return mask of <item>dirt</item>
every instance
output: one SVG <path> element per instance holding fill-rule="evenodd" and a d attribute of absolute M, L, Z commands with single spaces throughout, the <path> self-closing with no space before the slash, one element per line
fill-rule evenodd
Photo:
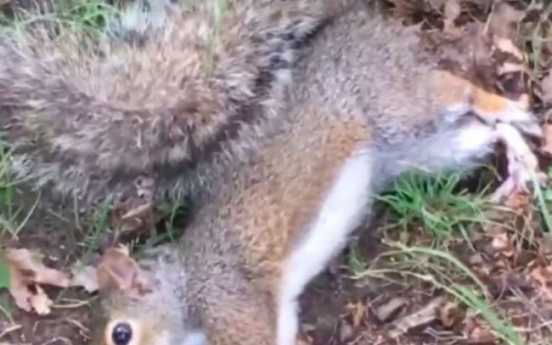
<path fill-rule="evenodd" d="M 438 318 L 426 324 L 417 325 L 395 339 L 388 335 L 397 328 L 392 324 L 410 313 L 423 309 L 435 296 L 444 296 L 443 291 L 417 280 L 396 276 L 396 283 L 374 280 L 352 279 L 351 267 L 347 264 L 351 248 L 347 248 L 330 266 L 323 274 L 314 281 L 300 300 L 301 314 L 301 337 L 310 345 L 392 344 L 463 344 L 474 343 L 470 335 L 466 333 L 466 316 L 459 317 L 453 326 L 445 327 Z M 50 315 L 40 316 L 18 310 L 9 299 L 6 293 L 0 294 L 2 306 L 12 312 L 14 323 L 20 327 L 10 331 L 6 322 L 2 324 L 4 334 L 0 340 L 15 344 L 82 344 L 87 342 L 92 321 L 94 297 L 77 289 L 62 290 L 48 289 L 48 293 L 55 297 L 55 307 Z M 535 248 L 529 246 L 515 255 L 526 259 L 516 259 L 517 263 L 508 269 L 509 274 L 499 274 L 494 280 L 492 275 L 480 275 L 491 292 L 495 306 L 499 310 L 513 316 L 510 320 L 523 329 L 537 328 L 542 322 L 539 318 L 552 319 L 552 303 L 537 299 L 533 284 L 522 284 L 526 276 L 520 273 L 518 281 L 514 275 L 517 266 L 523 267 L 536 259 Z M 35 217 L 29 222 L 14 245 L 37 249 L 46 255 L 46 263 L 55 268 L 64 268 L 84 252 L 77 244 L 82 240 L 82 230 L 77 228 L 69 230 L 67 221 L 49 212 L 38 210 Z M 357 238 L 351 244 L 368 264 L 391 248 L 381 243 L 384 237 L 377 224 L 373 224 L 371 228 L 357 230 Z M 493 239 L 485 236 L 484 229 L 473 229 L 475 241 L 474 250 L 461 240 L 451 241 L 449 248 L 461 260 L 469 265 L 472 254 L 488 252 Z M 388 319 L 380 320 L 377 316 L 378 310 L 390 302 L 398 299 L 405 299 L 404 306 Z M 429 239 L 413 230 L 411 240 L 420 243 Z M 386 240 L 402 234 L 399 230 L 392 230 L 385 233 Z M 490 257 L 489 264 L 495 269 L 505 263 Z M 393 260 L 383 260 L 377 267 L 393 267 Z M 491 341 L 475 342 L 479 344 L 496 344 L 496 338 Z M 503 219 L 504 223 L 518 221 L 514 219 Z M 63 216 L 68 217 L 73 213 L 67 212 Z M 530 308 L 538 308 L 537 313 Z"/>

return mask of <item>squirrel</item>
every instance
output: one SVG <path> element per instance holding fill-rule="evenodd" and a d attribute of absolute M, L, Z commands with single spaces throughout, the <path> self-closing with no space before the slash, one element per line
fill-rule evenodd
<path fill-rule="evenodd" d="M 11 162 L 14 173 L 24 180 L 31 180 L 38 189 L 55 191 L 54 195 L 75 195 L 87 201 L 94 201 L 108 194 L 126 190 L 131 181 L 152 176 L 160 193 L 169 192 L 179 195 L 209 187 L 205 181 L 215 165 L 231 156 L 235 158 L 249 145 L 253 145 L 258 126 L 280 112 L 292 81 L 291 71 L 300 45 L 336 14 L 347 0 L 261 0 L 208 0 L 184 5 L 167 0 L 141 0 L 127 8 L 121 16 L 107 16 L 106 33 L 99 38 L 84 30 L 76 30 L 48 21 L 34 20 L 22 30 L 0 35 L 0 106 L 2 110 L 1 124 L 6 135 L 5 141 L 13 147 Z"/>
<path fill-rule="evenodd" d="M 306 287 L 345 246 L 349 235 L 368 221 L 375 196 L 402 174 L 415 168 L 431 172 L 472 168 L 484 161 L 499 141 L 506 145 L 515 184 L 521 184 L 532 166 L 530 152 L 521 135 L 540 135 L 540 128 L 532 114 L 512 101 L 489 93 L 440 68 L 437 56 L 421 48 L 416 31 L 375 13 L 365 3 L 354 3 L 317 32 L 300 55 L 293 70 L 294 82 L 288 99 L 278 116 L 273 116 L 256 127 L 255 148 L 242 157 L 225 161 L 224 166 L 209 177 L 209 186 L 197 201 L 200 205 L 179 242 L 150 249 L 136 261 L 122 249 L 107 250 L 97 272 L 102 303 L 92 342 L 96 345 L 293 345 L 298 335 L 298 298 Z"/>

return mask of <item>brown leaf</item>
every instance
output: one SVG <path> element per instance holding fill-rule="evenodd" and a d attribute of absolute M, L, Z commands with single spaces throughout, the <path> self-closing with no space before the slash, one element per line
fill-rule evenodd
<path fill-rule="evenodd" d="M 29 302 L 35 311 L 40 315 L 48 315 L 51 311 L 50 307 L 54 304 L 53 303 L 40 286 L 36 284 L 35 288 L 37 292 L 29 297 Z"/>
<path fill-rule="evenodd" d="M 380 321 L 386 321 L 394 314 L 409 302 L 406 299 L 402 298 L 394 298 L 390 300 L 390 301 L 376 309 L 376 315 Z"/>
<path fill-rule="evenodd" d="M 508 235 L 506 232 L 498 232 L 493 235 L 492 244 L 492 246 L 495 250 L 500 251 L 506 250 L 510 248 L 511 246 Z"/>
<path fill-rule="evenodd" d="M 494 343 L 498 340 L 496 336 L 492 333 L 492 331 L 485 327 L 480 326 L 476 326 L 468 336 L 469 338 L 469 343 L 472 344 L 489 344 Z"/>
<path fill-rule="evenodd" d="M 460 310 L 458 304 L 449 301 L 440 308 L 439 309 L 439 318 L 441 322 L 446 328 L 450 328 L 459 320 L 460 316 Z"/>
<path fill-rule="evenodd" d="M 11 270 L 13 271 L 28 283 L 43 284 L 61 287 L 68 287 L 70 282 L 69 278 L 65 273 L 45 266 L 42 262 L 43 257 L 41 254 L 25 249 L 7 249 L 5 255 L 6 259 Z"/>
<path fill-rule="evenodd" d="M 360 302 L 356 302 L 358 303 L 348 303 L 346 307 L 346 308 L 352 315 L 353 325 L 354 327 L 358 327 L 361 323 L 364 317 L 365 313 L 365 306 Z"/>
<path fill-rule="evenodd" d="M 445 300 L 444 297 L 436 297 L 421 309 L 411 314 L 407 315 L 400 319 L 396 320 L 392 323 L 395 328 L 389 331 L 388 335 L 393 338 L 396 338 L 401 335 L 407 332 L 411 329 L 434 321 L 437 317 L 437 312 L 440 307 Z"/>
<path fill-rule="evenodd" d="M 524 61 L 525 59 L 524 55 L 520 49 L 513 43 L 511 39 L 498 37 L 495 37 L 494 40 L 495 45 L 497 49 L 505 53 L 512 55 L 516 58 L 521 61 Z M 518 69 L 525 70 L 523 67 L 518 67 Z"/>
<path fill-rule="evenodd" d="M 530 275 L 532 280 L 536 282 L 538 286 L 537 288 L 543 295 L 547 297 L 548 300 L 552 300 L 552 291 L 549 286 L 552 285 L 552 265 L 545 267 L 537 267 L 533 269 Z"/>
<path fill-rule="evenodd" d="M 10 282 L 9 291 L 18 307 L 28 312 L 34 310 L 39 314 L 48 314 L 50 311 L 51 301 L 38 284 L 43 284 L 61 287 L 68 287 L 70 282 L 68 276 L 60 271 L 46 267 L 42 262 L 42 255 L 25 249 L 7 249 L 4 253 L 5 260 L 8 266 L 10 278 Z"/>

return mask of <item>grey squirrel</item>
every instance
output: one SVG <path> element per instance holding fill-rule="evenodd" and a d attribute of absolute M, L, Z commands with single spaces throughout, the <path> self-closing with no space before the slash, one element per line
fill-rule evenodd
<path fill-rule="evenodd" d="M 438 58 L 420 47 L 415 31 L 371 12 L 362 1 L 342 3 L 348 5 L 315 33 L 283 80 L 294 74 L 289 90 L 278 89 L 269 95 L 254 89 L 243 103 L 251 103 L 254 118 L 266 113 L 260 121 L 246 124 L 232 143 L 234 149 L 218 156 L 216 161 L 201 161 L 197 167 L 202 180 L 196 200 L 198 208 L 179 243 L 153 248 L 137 261 L 121 250 L 109 250 L 98 268 L 102 304 L 92 343 L 96 345 L 295 345 L 298 328 L 298 296 L 343 248 L 350 233 L 369 219 L 374 197 L 401 174 L 412 169 L 434 171 L 470 168 L 485 159 L 499 140 L 507 145 L 513 186 L 523 185 L 534 163 L 521 134 L 539 135 L 540 128 L 531 114 L 513 102 L 491 94 L 439 68 Z M 68 136 L 72 145 L 58 144 L 67 149 L 73 146 L 81 153 L 91 149 L 91 161 L 116 175 L 109 162 L 112 152 L 86 145 L 80 150 L 79 123 L 79 98 L 43 99 L 57 86 L 55 74 L 38 74 L 31 67 L 42 68 L 35 55 L 17 54 L 2 43 L 0 56 L 13 58 L 0 68 L 0 104 L 14 107 L 12 117 L 25 120 L 23 128 L 51 129 L 38 143 L 48 147 L 48 139 Z M 30 171 L 56 181 L 61 175 L 39 169 L 59 161 L 58 169 L 72 167 L 86 175 L 96 168 L 71 154 L 43 155 L 40 151 L 29 151 Z M 181 55 L 148 79 L 151 91 L 167 102 L 168 88 L 161 87 L 174 72 L 180 82 L 196 72 L 183 62 L 196 59 L 197 55 Z M 123 142 L 120 147 L 128 150 L 129 157 L 113 164 L 123 166 L 131 159 L 129 170 L 148 170 L 143 159 L 165 164 L 171 150 L 146 149 L 134 151 Z M 113 126 L 114 118 L 124 125 L 127 113 L 112 113 L 106 119 L 106 135 L 125 137 L 128 133 Z M 178 110 L 211 108 L 220 95 L 198 93 L 195 106 Z M 40 116 L 50 120 L 52 113 L 67 120 L 67 126 L 42 127 Z M 258 60 L 238 53 L 243 60 L 230 59 L 221 73 L 239 63 L 239 70 Z M 143 92 L 130 102 L 147 110 L 151 101 Z M 90 117 L 90 125 L 102 124 L 102 113 L 96 110 L 82 113 Z M 182 26 L 171 26 L 178 37 L 197 37 Z M 145 55 L 164 50 L 171 40 L 154 45 Z M 198 117 L 196 125 L 210 127 L 219 118 L 208 116 L 205 124 Z M 169 166 L 151 164 L 159 175 Z M 101 88 L 94 99 L 107 99 Z M 180 162 L 192 156 L 175 154 Z M 133 65 L 133 49 L 126 64 Z M 44 83 L 32 84 L 38 75 Z M 71 58 L 60 53 L 62 63 Z M 84 77 L 75 84 L 91 82 Z M 82 180 L 69 174 L 75 184 Z M 193 137 L 195 145 L 206 143 Z M 231 25 L 226 33 L 232 37 Z M 123 44 L 120 50 L 131 49 Z M 227 111 L 221 117 L 229 119 Z"/>
<path fill-rule="evenodd" d="M 413 30 L 375 14 L 362 4 L 355 4 L 317 33 L 295 66 L 295 76 L 289 99 L 281 113 L 264 122 L 254 148 L 245 159 L 228 160 L 211 178 L 209 188 L 199 199 L 200 207 L 179 243 L 153 248 L 137 261 L 121 250 L 109 250 L 97 270 L 104 304 L 94 344 L 118 345 L 167 344 L 204 345 L 295 345 L 298 329 L 298 298 L 307 285 L 345 245 L 349 234 L 368 220 L 374 197 L 401 174 L 415 168 L 436 172 L 445 170 L 470 168 L 483 161 L 499 140 L 507 145 L 514 185 L 523 183 L 535 163 L 520 134 L 529 133 L 538 136 L 539 128 L 531 114 L 521 109 L 513 102 L 486 92 L 439 68 L 438 58 L 420 47 L 418 37 Z"/>
<path fill-rule="evenodd" d="M 340 10 L 342 1 L 320 0 L 287 1 L 283 0 L 212 0 L 179 5 L 166 0 L 137 1 L 119 17 L 109 16 L 106 34 L 98 39 L 84 30 L 72 30 L 48 21 L 32 20 L 33 24 L 14 34 L 0 36 L 0 105 L 2 109 L 1 123 L 7 135 L 6 141 L 15 147 L 12 157 L 13 169 L 20 177 L 31 179 L 37 187 L 50 187 L 62 195 L 71 194 L 93 201 L 111 192 L 125 189 L 132 180 L 145 176 L 154 178 L 160 191 L 187 192 L 195 187 L 206 188 L 203 182 L 212 165 L 228 156 L 237 156 L 248 145 L 255 145 L 247 140 L 265 120 L 279 113 L 291 81 L 291 69 L 301 43 Z"/>

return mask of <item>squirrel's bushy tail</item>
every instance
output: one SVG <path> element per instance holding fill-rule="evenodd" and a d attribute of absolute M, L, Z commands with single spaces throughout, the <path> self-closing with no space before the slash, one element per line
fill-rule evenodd
<path fill-rule="evenodd" d="M 270 116 L 283 98 L 291 80 L 291 69 L 298 44 L 327 19 L 333 9 L 327 0 L 286 1 L 282 0 L 209 0 L 197 5 L 171 5 L 162 1 L 148 10 L 134 7 L 111 20 L 100 36 L 62 24 L 36 20 L 22 29 L 0 35 L 0 118 L 7 141 L 14 145 L 13 166 L 18 175 L 32 178 L 38 186 L 52 185 L 57 191 L 85 193 L 92 197 L 100 196 L 116 184 L 143 174 L 158 174 L 166 167 L 189 167 L 192 161 L 202 159 L 221 142 L 235 140 L 248 116 L 259 117 Z"/>

